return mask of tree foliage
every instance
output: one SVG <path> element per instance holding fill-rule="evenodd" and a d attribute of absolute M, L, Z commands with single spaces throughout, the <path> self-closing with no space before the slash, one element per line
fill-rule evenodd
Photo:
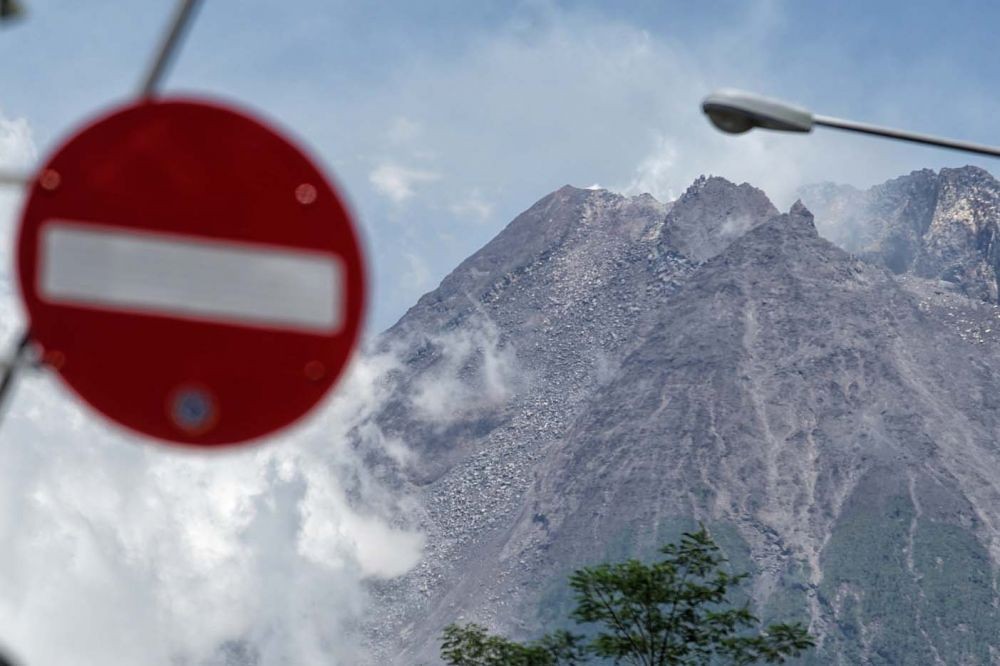
<path fill-rule="evenodd" d="M 653 565 L 634 560 L 579 569 L 569 579 L 577 604 L 570 617 L 579 624 L 595 626 L 596 631 L 587 637 L 567 631 L 553 632 L 532 643 L 522 644 L 489 633 L 477 624 L 449 625 L 444 631 L 441 656 L 449 666 L 573 666 L 594 660 L 636 666 L 666 666 L 670 665 L 779 663 L 815 645 L 802 623 L 774 624 L 758 631 L 759 621 L 746 604 L 732 608 L 727 597 L 749 574 L 729 574 L 725 569 L 726 560 L 703 526 L 697 531 L 683 534 L 680 543 L 668 544 L 659 550 L 665 556 Z"/>
<path fill-rule="evenodd" d="M 559 664 L 582 664 L 578 655 L 577 638 L 568 632 L 557 632 L 531 644 L 523 645 L 498 636 L 489 635 L 484 627 L 476 624 L 459 625 L 453 624 L 444 629 L 441 655 L 450 666 L 553 666 Z"/>

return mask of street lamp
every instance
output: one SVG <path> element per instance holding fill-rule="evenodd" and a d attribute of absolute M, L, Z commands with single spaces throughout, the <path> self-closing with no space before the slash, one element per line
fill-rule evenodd
<path fill-rule="evenodd" d="M 704 112 L 718 129 L 731 134 L 743 133 L 755 127 L 792 132 L 810 132 L 814 126 L 821 126 L 966 151 L 1000 158 L 1000 148 L 920 134 L 814 114 L 805 109 L 776 100 L 737 90 L 724 89 L 714 92 L 704 99 L 702 106 Z"/>

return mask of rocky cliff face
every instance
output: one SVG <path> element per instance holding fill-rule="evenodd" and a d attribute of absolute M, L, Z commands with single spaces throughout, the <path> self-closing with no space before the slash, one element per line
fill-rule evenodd
<path fill-rule="evenodd" d="M 427 295 L 379 343 L 405 358 L 404 370 L 388 377 L 395 395 L 377 421 L 386 434 L 406 438 L 416 454 L 405 462 L 379 461 L 388 473 L 423 497 L 419 519 L 428 535 L 427 557 L 411 575 L 377 589 L 372 636 L 392 664 L 434 663 L 440 627 L 455 620 L 476 621 L 521 638 L 535 635 L 565 616 L 570 604 L 564 576 L 580 565 L 631 555 L 645 556 L 700 520 L 708 526 L 736 566 L 755 573 L 749 591 L 765 619 L 805 619 L 823 642 L 808 664 L 990 664 L 1000 658 L 1000 629 L 993 573 L 1000 558 L 1000 356 L 997 299 L 991 235 L 997 224 L 996 185 L 983 171 L 919 172 L 865 192 L 833 187 L 806 192 L 826 215 L 840 214 L 839 239 L 866 262 L 822 238 L 806 205 L 779 215 L 761 191 L 717 178 L 699 178 L 675 204 L 567 187 L 543 198 Z"/>
<path fill-rule="evenodd" d="M 1000 251 L 996 242 L 1000 220 L 1000 184 L 986 171 L 972 166 L 958 169 L 943 169 L 937 174 L 929 170 L 918 171 L 862 192 L 853 188 L 826 184 L 805 188 L 800 195 L 821 222 L 820 231 L 846 249 L 882 265 L 898 274 L 907 273 L 928 278 L 937 278 L 953 283 L 972 298 L 998 302 L 998 269 L 1000 265 Z"/>

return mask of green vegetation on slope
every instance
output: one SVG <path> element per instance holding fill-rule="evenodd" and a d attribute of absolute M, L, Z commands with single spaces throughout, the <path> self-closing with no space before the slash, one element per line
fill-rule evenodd
<path fill-rule="evenodd" d="M 747 603 L 733 605 L 730 593 L 736 590 L 749 574 L 730 574 L 720 548 L 704 528 L 683 534 L 679 542 L 661 547 L 662 559 L 649 565 L 633 558 L 617 564 L 602 564 L 577 570 L 569 577 L 576 604 L 571 616 L 577 623 L 597 628 L 588 635 L 558 629 L 529 644 L 521 644 L 502 637 L 489 635 L 483 627 L 474 624 L 449 626 L 444 630 L 441 655 L 450 666 L 557 666 L 599 662 L 630 663 L 639 666 L 666 666 L 670 664 L 751 664 L 759 662 L 779 663 L 812 647 L 814 641 L 801 623 L 773 624 L 762 630 Z"/>

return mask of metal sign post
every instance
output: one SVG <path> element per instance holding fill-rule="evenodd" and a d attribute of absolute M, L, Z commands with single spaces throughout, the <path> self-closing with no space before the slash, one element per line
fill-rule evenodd
<path fill-rule="evenodd" d="M 140 91 L 140 97 L 152 97 L 187 27 L 191 21 L 199 0 L 180 0 L 168 29 L 165 33 L 147 74 L 144 78 Z"/>
<path fill-rule="evenodd" d="M 0 366 L 2 373 L 0 377 L 0 420 L 2 420 L 5 403 L 13 383 L 23 366 L 27 365 L 31 344 L 31 336 L 26 330 L 20 336 L 14 348 L 14 352 L 8 360 Z"/>

